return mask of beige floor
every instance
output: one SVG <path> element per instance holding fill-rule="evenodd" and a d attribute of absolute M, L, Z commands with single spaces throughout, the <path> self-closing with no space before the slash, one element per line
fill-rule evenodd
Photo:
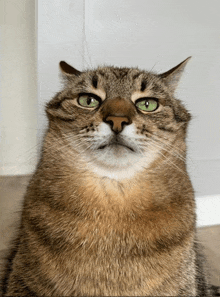
<path fill-rule="evenodd" d="M 0 252 L 6 249 L 9 241 L 13 234 L 14 226 L 16 226 L 16 223 L 20 216 L 20 212 L 22 208 L 22 199 L 29 181 L 30 176 L 18 176 L 8 177 L 0 176 Z M 204 247 L 204 252 L 207 258 L 208 264 L 210 268 L 211 280 L 212 285 L 220 285 L 220 225 L 216 226 L 208 227 L 198 229 L 198 235 L 199 241 L 203 243 Z"/>

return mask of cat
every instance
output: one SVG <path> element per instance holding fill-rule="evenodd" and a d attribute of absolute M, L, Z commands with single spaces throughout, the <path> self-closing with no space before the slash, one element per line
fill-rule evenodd
<path fill-rule="evenodd" d="M 46 111 L 49 121 L 49 126 L 44 138 L 40 161 L 27 189 L 24 201 L 21 222 L 17 239 L 6 266 L 2 288 L 3 296 L 173 296 L 211 296 L 207 283 L 196 235 L 196 221 L 194 191 L 186 169 L 186 141 L 187 129 L 191 116 L 182 103 L 175 97 L 174 93 L 182 73 L 190 57 L 167 72 L 160 74 L 144 71 L 137 68 L 103 67 L 81 72 L 61 60 L 60 65 L 64 79 L 64 88 L 46 106 Z"/>

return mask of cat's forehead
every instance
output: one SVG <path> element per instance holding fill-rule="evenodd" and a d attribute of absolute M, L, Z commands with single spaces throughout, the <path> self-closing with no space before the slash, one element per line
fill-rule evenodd
<path fill-rule="evenodd" d="M 93 70 L 95 73 L 99 74 L 104 77 L 107 78 L 112 77 L 110 78 L 114 77 L 117 79 L 121 79 L 131 77 L 134 79 L 138 77 L 139 75 L 147 73 L 145 72 L 147 71 L 142 71 L 137 68 L 120 67 L 110 66 L 107 66 L 103 67 L 98 67 L 97 69 Z"/>
<path fill-rule="evenodd" d="M 133 68 L 117 67 L 109 66 L 107 67 L 99 67 L 93 71 L 89 71 L 88 74 L 91 76 L 97 76 L 97 77 L 100 81 L 107 82 L 115 82 L 120 83 L 118 82 L 130 84 L 128 83 L 134 84 L 134 82 L 139 82 L 144 81 L 145 83 L 152 81 L 156 79 L 155 75 L 151 73 L 146 71 L 140 70 L 137 68 Z"/>
<path fill-rule="evenodd" d="M 96 69 L 82 72 L 82 73 L 74 83 L 78 88 L 82 88 L 86 91 L 94 92 L 101 96 L 101 91 L 104 97 L 104 93 L 115 93 L 111 95 L 122 95 L 122 93 L 125 95 L 130 95 L 135 92 L 141 92 L 141 93 L 150 91 L 151 92 L 163 92 L 164 88 L 163 84 L 161 84 L 161 80 L 156 74 L 135 68 L 104 66 L 106 67 L 99 67 Z"/>

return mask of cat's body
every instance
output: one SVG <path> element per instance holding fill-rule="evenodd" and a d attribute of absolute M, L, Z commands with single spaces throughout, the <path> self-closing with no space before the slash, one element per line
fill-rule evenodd
<path fill-rule="evenodd" d="M 186 61 L 162 75 L 158 75 L 136 69 L 106 67 L 81 73 L 64 63 L 60 65 L 68 74 L 68 82 L 63 90 L 46 106 L 49 119 L 49 128 L 45 136 L 41 159 L 27 190 L 24 203 L 21 225 L 16 248 L 5 276 L 3 290 L 5 296 L 169 296 L 209 296 L 202 270 L 197 249 L 195 229 L 195 205 L 193 189 L 187 173 L 185 159 L 186 155 L 185 136 L 190 115 L 179 101 L 173 95 L 176 83 L 186 63 Z"/>

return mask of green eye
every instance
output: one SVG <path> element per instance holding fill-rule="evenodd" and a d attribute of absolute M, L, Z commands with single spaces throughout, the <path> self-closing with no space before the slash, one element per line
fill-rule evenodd
<path fill-rule="evenodd" d="M 155 99 L 147 98 L 143 98 L 145 99 L 139 99 L 136 104 L 136 105 L 139 109 L 143 111 L 150 112 L 155 111 L 159 106 L 158 101 Z"/>
<path fill-rule="evenodd" d="M 93 96 L 89 95 L 81 95 L 78 99 L 79 106 L 80 105 L 84 107 L 90 108 L 94 108 L 98 106 L 99 104 L 99 100 L 95 99 Z"/>

